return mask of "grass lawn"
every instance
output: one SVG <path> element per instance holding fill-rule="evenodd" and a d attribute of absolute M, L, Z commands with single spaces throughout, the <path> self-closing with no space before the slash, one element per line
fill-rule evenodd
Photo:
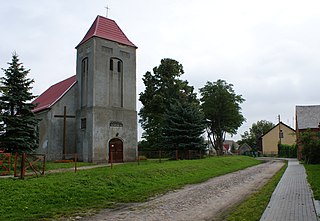
<path fill-rule="evenodd" d="M 115 206 L 118 203 L 134 202 L 143 201 L 152 196 L 174 189 L 179 188 L 187 184 L 202 182 L 210 178 L 252 166 L 261 162 L 253 158 L 242 156 L 233 156 L 231 157 L 218 157 L 199 160 L 169 161 L 162 162 L 161 164 L 157 161 L 148 161 L 140 162 L 140 165 L 132 163 L 114 166 L 113 169 L 107 167 L 78 171 L 77 173 L 69 172 L 50 174 L 38 178 L 34 177 L 28 177 L 24 180 L 16 179 L 0 179 L 0 220 L 43 220 L 46 218 L 56 218 L 64 216 L 72 215 L 92 209 L 98 209 Z"/>
<path fill-rule="evenodd" d="M 50 162 L 46 162 L 45 167 L 45 169 L 46 171 L 50 170 L 66 168 L 73 168 L 75 167 L 75 163 L 73 162 L 62 163 Z M 88 166 L 96 165 L 97 164 L 82 162 L 77 162 L 76 165 L 77 167 Z"/>
<path fill-rule="evenodd" d="M 320 200 L 320 164 L 313 165 L 311 164 L 304 164 L 304 166 L 306 170 L 307 174 L 307 178 L 309 183 L 310 184 L 313 191 L 314 197 L 316 200 Z"/>
<path fill-rule="evenodd" d="M 226 220 L 231 221 L 259 221 L 264 211 L 268 204 L 272 194 L 277 185 L 281 178 L 287 167 L 287 165 L 283 166 L 281 170 L 277 172 L 267 184 L 262 187 L 260 191 L 252 195 L 247 199 L 235 208 L 235 210 L 228 216 Z"/>

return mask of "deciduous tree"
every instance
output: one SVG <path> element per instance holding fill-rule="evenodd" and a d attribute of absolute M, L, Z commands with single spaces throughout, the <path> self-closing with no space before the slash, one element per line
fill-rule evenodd
<path fill-rule="evenodd" d="M 237 130 L 242 124 L 245 120 L 242 114 L 240 105 L 244 100 L 241 95 L 238 95 L 234 92 L 232 84 L 228 84 L 225 80 L 219 80 L 215 82 L 207 82 L 205 86 L 200 89 L 201 97 L 201 106 L 205 116 L 207 123 L 207 130 L 210 140 L 218 155 L 223 155 L 223 143 L 225 139 L 226 133 L 232 134 L 236 134 Z"/>
<path fill-rule="evenodd" d="M 241 140 L 237 142 L 241 145 L 245 143 L 246 143 L 253 148 L 258 149 L 259 149 L 259 142 L 260 137 L 266 133 L 275 126 L 273 123 L 266 120 L 261 120 L 254 123 L 252 125 L 250 129 L 249 127 L 249 131 L 245 131 L 244 134 L 241 135 Z"/>
<path fill-rule="evenodd" d="M 177 100 L 183 102 L 197 102 L 193 87 L 188 85 L 188 82 L 180 79 L 180 76 L 184 73 L 182 65 L 178 61 L 166 58 L 168 59 L 162 59 L 160 65 L 157 67 L 153 68 L 153 73 L 147 71 L 142 79 L 145 85 L 145 91 L 140 93 L 139 99 L 143 105 L 139 113 L 141 126 L 144 129 L 143 138 L 147 139 L 149 144 L 155 148 L 160 148 L 163 143 L 162 140 L 161 134 L 163 126 L 164 114 L 171 104 L 176 102 Z"/>

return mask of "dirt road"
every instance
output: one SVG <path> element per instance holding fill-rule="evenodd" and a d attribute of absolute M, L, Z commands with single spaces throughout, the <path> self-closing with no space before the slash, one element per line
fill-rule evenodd
<path fill-rule="evenodd" d="M 153 198 L 146 202 L 133 204 L 124 205 L 115 209 L 105 209 L 94 215 L 89 217 L 77 217 L 77 220 L 86 221 L 99 221 L 103 220 L 114 221 L 171 221 L 220 220 L 222 215 L 232 207 L 240 202 L 251 193 L 255 191 L 268 181 L 282 166 L 285 163 L 278 161 L 272 161 L 262 164 L 239 171 L 211 179 L 201 184 L 189 185 L 181 189 Z"/>

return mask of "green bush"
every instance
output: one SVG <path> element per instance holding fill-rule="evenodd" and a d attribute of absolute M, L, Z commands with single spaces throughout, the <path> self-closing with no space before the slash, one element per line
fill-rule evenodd
<path fill-rule="evenodd" d="M 297 156 L 297 146 L 295 145 L 279 144 L 278 145 L 278 156 L 281 157 L 292 158 L 296 158 Z"/>
<path fill-rule="evenodd" d="M 302 153 L 305 163 L 309 164 L 319 164 L 320 162 L 320 133 L 312 131 L 310 129 L 305 132 L 301 133 L 301 135 L 299 141 L 303 148 L 302 149 Z"/>

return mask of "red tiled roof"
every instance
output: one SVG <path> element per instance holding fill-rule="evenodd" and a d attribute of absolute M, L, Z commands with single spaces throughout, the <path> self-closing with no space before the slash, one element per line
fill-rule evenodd
<path fill-rule="evenodd" d="M 33 109 L 33 112 L 38 112 L 49 108 L 59 100 L 65 93 L 69 91 L 69 90 L 76 82 L 76 75 L 73 76 L 58 83 L 52 86 L 48 89 L 32 102 L 34 104 L 38 104 L 36 108 Z"/>
<path fill-rule="evenodd" d="M 137 48 L 126 36 L 122 31 L 115 21 L 101 16 L 97 16 L 97 17 L 89 30 L 85 36 L 76 48 L 94 36 L 113 41 L 119 43 Z"/>

